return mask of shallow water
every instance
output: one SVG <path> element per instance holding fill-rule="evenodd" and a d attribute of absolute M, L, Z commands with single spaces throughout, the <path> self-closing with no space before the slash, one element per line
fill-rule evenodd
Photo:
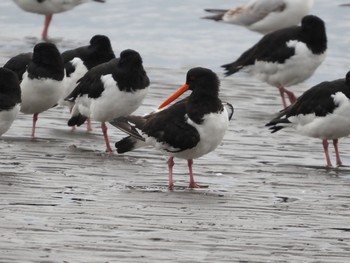
<path fill-rule="evenodd" d="M 235 106 L 235 113 L 222 145 L 215 151 L 195 161 L 194 169 L 197 181 L 210 188 L 191 190 L 187 188 L 188 182 L 186 161 L 175 160 L 175 191 L 168 191 L 166 158 L 149 148 L 122 155 L 104 153 L 104 143 L 98 123 L 94 123 L 94 131 L 88 134 L 83 126 L 73 132 L 65 125 L 69 115 L 67 109 L 58 107 L 39 115 L 36 140 L 30 138 L 31 116 L 21 114 L 1 140 L 0 179 L 0 262 L 333 262 L 347 262 L 350 255 L 350 192 L 350 141 L 345 137 L 339 145 L 345 167 L 327 170 L 320 141 L 296 135 L 290 130 L 271 135 L 264 126 L 281 107 L 277 90 L 243 74 L 223 78 L 220 65 L 233 60 L 262 36 L 242 28 L 199 19 L 204 15 L 203 8 L 232 6 L 225 1 L 193 0 L 145 1 L 109 1 L 105 4 L 85 4 L 72 11 L 55 16 L 50 33 L 51 37 L 59 39 L 57 43 L 61 51 L 85 44 L 96 33 L 109 35 L 116 53 L 129 47 L 140 52 L 152 83 L 150 93 L 136 113 L 143 114 L 155 109 L 162 100 L 183 83 L 188 69 L 194 66 L 208 67 L 216 71 L 222 80 L 221 97 Z M 313 13 L 323 18 L 327 24 L 329 43 L 328 57 L 313 77 L 292 89 L 298 94 L 320 81 L 343 77 L 349 68 L 348 14 L 350 10 L 337 5 L 346 1 L 317 0 Z M 0 6 L 0 22 L 3 26 L 0 38 L 0 60 L 1 66 L 14 54 L 30 51 L 40 35 L 43 17 L 22 12 L 10 1 L 1 1 Z M 124 134 L 110 126 L 109 132 L 112 143 L 119 140 Z"/>

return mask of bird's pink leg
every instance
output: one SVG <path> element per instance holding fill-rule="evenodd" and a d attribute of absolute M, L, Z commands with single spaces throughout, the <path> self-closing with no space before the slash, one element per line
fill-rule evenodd
<path fill-rule="evenodd" d="M 280 87 L 279 90 L 282 101 L 283 107 L 286 108 L 287 106 L 287 105 L 284 95 L 284 88 L 282 87 Z"/>
<path fill-rule="evenodd" d="M 195 182 L 192 168 L 193 162 L 192 158 L 191 160 L 190 158 L 188 161 L 187 159 L 188 165 L 190 178 L 190 182 L 189 187 L 192 188 L 205 188 L 208 186 L 203 186 L 199 185 Z"/>
<path fill-rule="evenodd" d="M 101 124 L 101 128 L 104 136 L 106 147 L 106 152 L 112 152 L 112 148 L 111 148 L 107 132 L 108 129 L 105 123 L 103 121 Z"/>
<path fill-rule="evenodd" d="M 323 139 L 322 141 L 325 154 L 327 163 L 327 167 L 330 168 L 332 167 L 332 165 L 329 154 L 328 147 L 329 143 L 328 143 L 327 139 Z"/>
<path fill-rule="evenodd" d="M 89 118 L 87 118 L 87 132 L 91 132 L 93 129 L 92 130 L 91 119 Z"/>
<path fill-rule="evenodd" d="M 173 175 L 174 157 L 171 157 L 169 158 L 167 164 L 168 162 L 169 176 L 169 184 L 168 186 L 169 190 L 173 190 L 174 186 Z"/>
<path fill-rule="evenodd" d="M 53 15 L 51 14 L 45 16 L 44 28 L 42 34 L 42 39 L 46 41 L 48 41 L 48 29 L 52 19 Z"/>
<path fill-rule="evenodd" d="M 285 99 L 284 94 L 287 94 L 289 100 L 292 105 L 297 99 L 297 98 L 294 94 L 294 93 L 290 91 L 283 87 L 279 87 L 280 94 L 282 99 L 283 107 L 286 108 L 287 106 L 286 100 Z"/>
<path fill-rule="evenodd" d="M 333 139 L 333 143 L 335 151 L 336 157 L 336 162 L 337 166 L 341 166 L 342 165 L 342 161 L 341 160 L 339 151 L 338 146 L 338 139 Z"/>
<path fill-rule="evenodd" d="M 291 104 L 296 103 L 294 102 L 298 99 L 297 98 L 294 93 L 285 88 L 283 88 L 285 93 L 286 93 L 288 97 Z"/>
<path fill-rule="evenodd" d="M 32 130 L 31 137 L 33 138 L 35 137 L 35 133 L 36 123 L 38 119 L 38 113 L 34 113 L 33 117 Z"/>

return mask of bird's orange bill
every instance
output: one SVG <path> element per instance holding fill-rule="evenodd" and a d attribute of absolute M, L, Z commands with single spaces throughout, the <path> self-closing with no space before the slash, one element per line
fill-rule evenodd
<path fill-rule="evenodd" d="M 185 84 L 180 88 L 166 100 L 157 108 L 160 109 L 161 109 L 168 105 L 180 96 L 185 92 L 190 89 L 188 84 Z"/>

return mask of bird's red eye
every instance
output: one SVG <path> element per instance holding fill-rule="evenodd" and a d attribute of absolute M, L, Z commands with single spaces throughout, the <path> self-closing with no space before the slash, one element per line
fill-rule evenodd
<path fill-rule="evenodd" d="M 190 75 L 190 80 L 195 80 L 196 78 L 196 76 L 192 75 L 191 77 Z"/>

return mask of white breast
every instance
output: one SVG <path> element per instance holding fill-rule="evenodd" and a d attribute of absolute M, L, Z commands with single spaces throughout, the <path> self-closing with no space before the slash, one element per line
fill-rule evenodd
<path fill-rule="evenodd" d="M 130 92 L 120 91 L 115 81 L 112 77 L 112 75 L 106 75 L 101 77 L 101 81 L 103 82 L 105 90 L 104 90 L 99 98 L 93 99 L 91 100 L 90 111 L 90 115 L 91 119 L 102 122 L 111 121 L 116 118 L 123 116 L 127 116 L 134 112 L 141 104 L 148 92 L 148 88 L 138 90 L 134 92 Z"/>
<path fill-rule="evenodd" d="M 22 100 L 21 107 L 20 111 L 24 113 L 29 114 L 39 113 L 47 110 L 55 105 L 62 96 L 63 88 L 62 81 L 58 81 L 50 79 L 32 79 L 28 78 L 28 74 L 26 71 L 23 78 L 21 84 Z"/>
<path fill-rule="evenodd" d="M 146 139 L 146 143 L 153 145 L 157 149 L 161 150 L 165 155 L 172 156 L 183 159 L 195 159 L 200 157 L 216 149 L 223 139 L 224 135 L 228 128 L 228 124 L 229 122 L 227 110 L 225 109 L 220 113 L 211 113 L 206 115 L 202 124 L 197 124 L 189 119 L 188 122 L 191 125 L 196 128 L 200 136 L 200 140 L 198 144 L 194 147 L 190 149 L 180 152 L 175 153 L 167 151 L 168 150 L 174 151 L 178 150 L 164 143 L 157 142 L 154 138 L 148 137 Z"/>
<path fill-rule="evenodd" d="M 309 78 L 323 61 L 325 59 L 326 53 L 320 54 L 321 55 L 314 54 L 308 49 L 305 43 L 296 41 L 291 41 L 287 43 L 287 46 L 295 48 L 295 54 L 281 64 L 277 62 L 272 62 L 256 61 L 254 65 L 247 67 L 248 72 L 256 77 L 261 80 L 273 86 L 278 87 L 282 86 L 285 87 L 295 85 L 304 81 Z"/>
<path fill-rule="evenodd" d="M 344 137 L 350 135 L 350 103 L 348 99 L 343 93 L 339 92 L 332 96 L 335 102 L 338 107 L 334 111 L 334 112 L 323 117 L 318 117 L 313 114 L 301 115 L 289 118 L 295 127 L 298 133 L 311 137 L 319 138 L 324 139 L 334 139 Z"/>
<path fill-rule="evenodd" d="M 19 7 L 28 12 L 36 13 L 45 15 L 63 12 L 71 9 L 78 5 L 79 5 L 85 2 L 89 2 L 86 0 L 47 0 L 43 1 L 31 0 L 14 0 L 14 1 Z"/>

